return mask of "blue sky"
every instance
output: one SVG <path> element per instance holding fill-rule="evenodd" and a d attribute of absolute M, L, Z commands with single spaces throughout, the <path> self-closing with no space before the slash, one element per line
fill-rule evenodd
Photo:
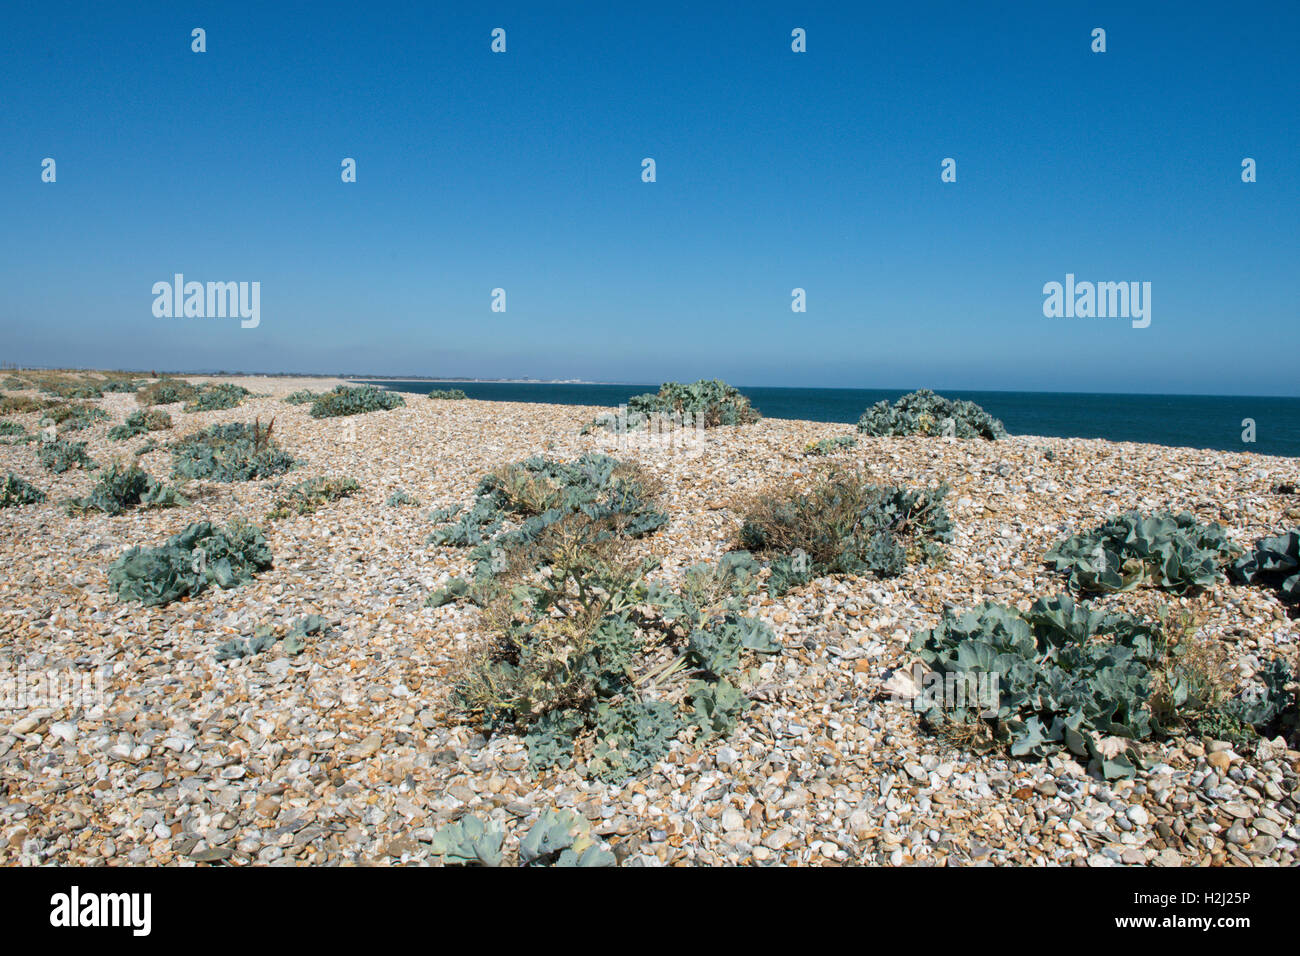
<path fill-rule="evenodd" d="M 740 384 L 1300 395 L 1298 96 L 1299 3 L 1100 3 L 722 4 L 8 4 L 0 28 L 0 360 L 34 365 L 539 377 L 641 382 L 718 376 Z M 195 281 L 260 281 L 261 325 L 248 330 L 232 319 L 155 318 L 151 287 L 178 272 Z M 1081 280 L 1152 282 L 1152 322 L 1044 317 L 1042 286 L 1069 273 Z M 1241 183 L 1241 158 L 1257 160 L 1258 182 Z M 489 51 L 492 28 L 506 28 L 507 53 Z M 340 182 L 342 158 L 357 159 L 357 183 Z M 957 159 L 957 183 L 940 182 L 942 158 Z M 191 53 L 191 28 L 207 30 L 207 53 Z M 1107 29 L 1107 53 L 1090 51 L 1092 28 Z M 57 183 L 41 183 L 42 158 L 57 160 Z M 790 51 L 792 28 L 807 30 L 807 53 Z M 807 313 L 790 311 L 792 288 L 806 289 Z M 657 183 L 641 182 L 642 158 L 656 159 Z M 506 289 L 507 312 L 489 309 L 496 287 Z"/>

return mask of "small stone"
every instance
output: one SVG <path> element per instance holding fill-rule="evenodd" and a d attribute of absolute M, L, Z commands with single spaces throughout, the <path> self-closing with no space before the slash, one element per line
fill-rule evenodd
<path fill-rule="evenodd" d="M 770 834 L 762 841 L 764 845 L 773 850 L 779 850 L 785 847 L 793 838 L 793 831 L 786 827 L 782 828 Z"/>
<path fill-rule="evenodd" d="M 1231 763 L 1231 755 L 1225 751 L 1217 751 L 1208 754 L 1205 759 L 1218 771 L 1223 772 L 1227 770 Z"/>
<path fill-rule="evenodd" d="M 40 723 L 40 717 L 29 716 L 18 721 L 10 727 L 10 732 L 16 736 L 23 736 L 33 731 Z"/>

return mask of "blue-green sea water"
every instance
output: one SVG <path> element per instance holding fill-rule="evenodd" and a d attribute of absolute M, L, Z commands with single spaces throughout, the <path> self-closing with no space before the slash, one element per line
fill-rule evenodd
<path fill-rule="evenodd" d="M 1295 457 L 1300 457 L 1300 398 L 1167 395 L 1147 395 L 943 390 L 944 396 L 972 400 L 1003 421 L 1010 433 L 1038 436 L 1092 438 Z M 399 391 L 423 394 L 437 388 L 461 388 L 471 399 L 617 407 L 631 396 L 658 389 L 657 385 L 636 385 L 399 381 L 374 382 Z M 739 387 L 765 417 L 830 422 L 855 423 L 867 407 L 879 400 L 895 401 L 903 390 Z M 1255 442 L 1242 441 L 1246 418 L 1255 422 Z"/>

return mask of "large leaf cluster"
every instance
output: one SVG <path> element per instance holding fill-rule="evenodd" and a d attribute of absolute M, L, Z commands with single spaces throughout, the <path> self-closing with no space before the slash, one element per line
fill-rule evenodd
<path fill-rule="evenodd" d="M 309 414 L 315 418 L 339 417 L 390 409 L 406 405 L 404 398 L 399 394 L 370 385 L 355 386 L 339 385 L 331 391 L 320 395 L 313 399 Z"/>
<path fill-rule="evenodd" d="M 173 476 L 195 479 L 207 479 L 220 482 L 232 482 L 262 479 L 285 473 L 297 464 L 293 456 L 278 446 L 269 436 L 270 427 L 264 428 L 257 423 L 229 423 L 210 426 L 206 430 L 186 436 L 171 444 Z"/>
<path fill-rule="evenodd" d="M 223 529 L 204 521 L 193 523 L 158 547 L 132 547 L 108 568 L 109 585 L 121 600 L 135 600 L 147 606 L 164 605 L 185 596 L 196 596 L 211 585 L 227 589 L 246 583 L 258 572 L 272 566 L 272 555 L 259 528 L 236 520 Z"/>
<path fill-rule="evenodd" d="M 858 430 L 871 436 L 908 436 L 917 434 L 994 440 L 1007 437 L 1007 432 L 1002 422 L 988 414 L 982 407 L 970 401 L 947 399 L 926 388 L 903 396 L 892 405 L 886 399 L 876 403 L 865 412 L 858 423 Z"/>
<path fill-rule="evenodd" d="M 1190 513 L 1171 514 L 1167 512 L 1144 516 L 1135 511 L 1111 518 L 1095 529 L 1068 537 L 1055 545 L 1046 555 L 1046 562 L 1056 570 L 1068 574 L 1070 586 L 1081 592 L 1092 593 L 1127 591 L 1146 585 L 1180 592 L 1209 587 L 1222 580 L 1220 565 L 1240 551 L 1226 536 L 1223 528 L 1216 524 L 1202 524 Z"/>
<path fill-rule="evenodd" d="M 1251 551 L 1229 566 L 1229 575 L 1235 582 L 1274 588 L 1283 602 L 1294 605 L 1300 604 L 1300 530 L 1293 530 L 1282 535 L 1263 538 L 1256 541 Z"/>
<path fill-rule="evenodd" d="M 1098 742 L 1105 736 L 1141 741 L 1152 735 L 1152 666 L 1164 657 L 1166 648 L 1162 628 L 1123 614 L 1105 614 L 1075 603 L 1068 594 L 1036 601 L 1028 612 L 990 603 L 959 615 L 947 614 L 935 628 L 916 632 L 910 647 L 931 671 L 968 679 L 982 674 L 996 675 L 999 694 L 995 717 L 988 715 L 988 701 L 940 699 L 924 712 L 925 721 L 935 727 L 950 721 L 968 724 L 984 718 L 994 722 L 997 736 L 1008 741 L 1012 756 L 1040 757 L 1064 748 L 1077 755 L 1096 758 L 1107 776 L 1131 776 L 1135 767 L 1127 754 L 1103 754 Z"/>
<path fill-rule="evenodd" d="M 519 840 L 518 860 L 520 866 L 605 867 L 618 865 L 614 855 L 591 836 L 589 822 L 571 810 L 546 809 Z M 434 831 L 430 848 L 447 865 L 500 867 L 504 857 L 502 846 L 506 835 L 499 825 L 471 813 Z"/>

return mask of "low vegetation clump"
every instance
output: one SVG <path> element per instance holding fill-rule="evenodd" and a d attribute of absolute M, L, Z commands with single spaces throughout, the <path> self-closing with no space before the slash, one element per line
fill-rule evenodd
<path fill-rule="evenodd" d="M 280 641 L 287 656 L 298 656 L 307 648 L 309 638 L 323 635 L 330 625 L 322 616 L 311 614 L 290 624 L 283 634 L 279 634 L 269 625 L 261 625 L 256 628 L 252 637 L 246 640 L 236 638 L 219 645 L 215 657 L 217 661 L 241 659 L 255 655 Z"/>
<path fill-rule="evenodd" d="M 750 702 L 732 681 L 746 653 L 771 653 L 780 649 L 767 625 L 743 615 L 742 599 L 756 588 L 756 566 L 750 556 L 728 556 L 718 568 L 693 567 L 677 589 L 645 581 L 657 562 L 634 554 L 635 540 L 663 526 L 668 517 L 658 507 L 660 489 L 642 469 L 602 455 L 588 455 L 568 463 L 532 458 L 484 476 L 475 506 L 456 520 L 459 509 L 442 509 L 433 516 L 445 524 L 430 537 L 435 542 L 470 547 L 475 566 L 473 580 L 455 579 L 429 597 L 431 607 L 464 597 L 481 605 L 486 637 L 466 655 L 455 683 L 455 700 L 466 716 L 486 727 L 513 727 L 525 735 L 532 768 L 539 770 L 578 762 L 584 775 L 618 783 L 651 768 L 682 733 L 702 739 L 731 731 Z"/>
<path fill-rule="evenodd" d="M 0 436 L 25 436 L 27 433 L 23 426 L 15 422 L 7 420 L 0 420 Z"/>
<path fill-rule="evenodd" d="M 603 413 L 583 429 L 584 434 L 598 427 L 621 433 L 644 429 L 655 423 L 668 423 L 690 427 L 710 427 L 747 424 L 758 421 L 762 416 L 751 405 L 749 399 L 733 387 L 719 380 L 700 380 L 689 385 L 676 382 L 663 383 L 657 393 L 647 393 L 630 397 L 624 411 Z"/>
<path fill-rule="evenodd" d="M 274 520 L 294 515 L 310 515 L 326 504 L 348 497 L 360 489 L 360 483 L 350 477 L 337 478 L 317 477 L 301 482 L 293 486 L 283 495 L 276 497 L 273 509 L 267 516 L 268 520 Z"/>
<path fill-rule="evenodd" d="M 876 403 L 865 412 L 858 423 L 858 431 L 873 436 L 891 436 L 932 435 L 967 439 L 976 437 L 992 440 L 1006 438 L 1008 433 L 1000 420 L 992 417 L 981 406 L 969 401 L 948 399 L 927 389 L 923 389 L 903 396 L 892 405 L 884 400 Z"/>
<path fill-rule="evenodd" d="M 593 867 L 617 866 L 617 859 L 607 848 L 592 837 L 589 822 L 571 810 L 546 809 L 519 840 L 518 866 Z M 442 859 L 443 865 L 499 867 L 503 865 L 504 830 L 494 822 L 473 814 L 468 814 L 434 831 L 430 845 L 431 851 Z"/>
<path fill-rule="evenodd" d="M 153 431 L 165 430 L 172 427 L 172 419 L 167 412 L 157 409 L 139 409 L 129 414 L 123 424 L 116 425 L 110 428 L 107 434 L 110 440 L 121 441 Z"/>
<path fill-rule="evenodd" d="M 140 404 L 146 406 L 162 405 L 193 401 L 200 391 L 193 385 L 185 381 L 169 379 L 163 379 L 141 388 L 136 391 L 136 401 Z"/>
<path fill-rule="evenodd" d="M 467 398 L 466 393 L 460 389 L 446 389 L 444 390 L 431 390 L 428 394 L 428 399 L 445 400 L 461 400 Z"/>
<path fill-rule="evenodd" d="M 37 399 L 26 396 L 16 395 L 6 395 L 0 398 L 0 415 L 19 414 L 43 410 L 59 404 L 58 400 L 50 399 Z"/>
<path fill-rule="evenodd" d="M 590 454 L 569 462 L 554 461 L 538 456 L 498 469 L 480 479 L 475 504 L 467 511 L 457 507 L 435 511 L 430 518 L 440 526 L 428 537 L 431 544 L 478 548 L 471 556 L 481 565 L 489 561 L 492 549 L 500 550 L 535 538 L 543 529 L 569 514 L 581 513 L 594 520 L 608 520 L 617 533 L 629 537 L 638 537 L 655 531 L 667 522 L 667 516 L 658 506 L 659 484 L 641 468 L 601 454 Z M 517 527 L 497 535 L 509 520 L 517 521 Z"/>
<path fill-rule="evenodd" d="M 808 443 L 804 449 L 804 454 L 811 456 L 826 456 L 840 450 L 852 448 L 857 445 L 857 439 L 850 435 L 831 437 Z"/>
<path fill-rule="evenodd" d="M 1300 530 L 1293 530 L 1282 535 L 1258 539 L 1250 552 L 1239 559 L 1229 567 L 1229 578 L 1238 583 L 1268 587 L 1276 590 L 1281 601 L 1290 605 L 1300 605 Z"/>
<path fill-rule="evenodd" d="M 63 399 L 95 399 L 102 398 L 104 393 L 102 383 L 89 379 L 55 379 L 45 381 L 38 386 L 41 392 Z"/>
<path fill-rule="evenodd" d="M 99 466 L 86 454 L 86 442 L 72 442 L 60 439 L 51 441 L 42 441 L 38 447 L 38 459 L 47 470 L 56 473 L 63 473 L 74 468 L 83 468 L 92 471 Z"/>
<path fill-rule="evenodd" d="M 158 547 L 132 547 L 108 568 L 109 584 L 120 600 L 138 601 L 146 606 L 163 605 L 187 596 L 194 597 L 213 584 L 226 590 L 246 583 L 258 572 L 271 567 L 272 556 L 259 527 L 235 520 L 222 529 L 206 521 L 193 523 Z"/>
<path fill-rule="evenodd" d="M 739 535 L 740 546 L 770 561 L 769 593 L 776 595 L 828 574 L 898 576 L 909 562 L 940 560 L 943 554 L 942 543 L 951 540 L 953 525 L 943 503 L 948 488 L 917 489 L 873 484 L 855 473 L 831 473 L 816 480 L 810 491 L 758 496 L 747 505 Z"/>
<path fill-rule="evenodd" d="M 102 475 L 92 491 L 84 497 L 67 499 L 66 507 L 69 514 L 80 514 L 95 510 L 114 517 L 136 507 L 167 508 L 188 505 L 189 501 L 175 489 L 157 481 L 136 464 L 125 466 L 115 461 Z"/>
<path fill-rule="evenodd" d="M 1218 524 L 1201 524 L 1189 513 L 1174 514 L 1163 512 L 1145 517 L 1135 511 L 1109 519 L 1096 529 L 1071 536 L 1057 543 L 1046 555 L 1045 561 L 1057 571 L 1068 574 L 1070 586 L 1081 593 L 1103 593 L 1133 590 L 1144 585 L 1182 593 L 1211 586 L 1222 580 L 1221 566 L 1240 552 Z"/>
<path fill-rule="evenodd" d="M 46 500 L 46 494 L 22 478 L 10 472 L 0 485 L 0 508 L 5 508 L 30 504 L 39 504 Z"/>
<path fill-rule="evenodd" d="M 406 404 L 404 398 L 399 394 L 370 385 L 358 386 L 339 385 L 334 389 L 315 398 L 312 403 L 309 414 L 315 418 L 338 417 L 396 408 Z"/>
<path fill-rule="evenodd" d="M 184 411 L 190 413 L 204 411 L 222 410 L 238 407 L 251 393 L 247 388 L 231 383 L 203 383 L 198 386 L 195 396 L 185 404 Z"/>
<path fill-rule="evenodd" d="M 98 406 L 84 403 L 67 403 L 54 406 L 46 411 L 42 418 L 42 423 L 52 422 L 57 425 L 60 432 L 79 431 L 101 421 L 109 419 L 108 412 Z"/>
<path fill-rule="evenodd" d="M 390 507 L 394 507 L 415 506 L 419 504 L 419 500 L 402 489 L 397 489 L 386 499 L 386 504 Z"/>
<path fill-rule="evenodd" d="M 292 405 L 299 405 L 313 402 L 320 397 L 320 393 L 316 393 L 306 389 L 303 389 L 292 392 L 283 399 L 283 402 Z"/>
<path fill-rule="evenodd" d="M 138 391 L 140 386 L 138 382 L 132 379 L 112 379 L 105 382 L 102 386 L 103 393 L 134 393 Z"/>
<path fill-rule="evenodd" d="M 567 766 L 577 760 L 584 775 L 616 784 L 651 768 L 682 733 L 701 741 L 731 732 L 751 702 L 733 682 L 746 653 L 773 653 L 781 649 L 766 623 L 743 615 L 742 598 L 756 587 L 753 562 L 730 556 L 721 568 L 695 567 L 677 590 L 646 582 L 644 575 L 655 562 L 634 557 L 631 540 L 618 533 L 612 518 L 594 519 L 577 511 L 545 527 L 530 541 L 519 540 L 508 550 L 483 616 L 488 637 L 467 655 L 454 686 L 457 704 L 474 720 L 487 727 L 513 726 L 525 735 L 533 770 Z"/>
<path fill-rule="evenodd" d="M 1263 730 L 1278 728 L 1294 711 L 1294 697 L 1283 690 L 1289 677 L 1283 664 L 1270 665 L 1265 696 L 1249 690 L 1228 697 L 1217 684 L 1218 676 L 1199 659 L 1193 624 L 1144 621 L 1130 615 L 1098 612 L 1063 595 L 1038 601 L 1027 611 L 990 603 L 959 615 L 947 613 L 937 627 L 915 633 L 910 647 L 927 669 L 915 705 L 927 727 L 974 744 L 1007 746 L 1012 757 L 1039 758 L 1063 751 L 1088 759 L 1108 778 L 1133 776 L 1141 760 L 1135 742 L 1165 737 L 1213 723 Z"/>
<path fill-rule="evenodd" d="M 257 420 L 253 424 L 233 423 L 214 425 L 203 431 L 186 436 L 171 445 L 173 476 L 194 479 L 208 479 L 220 482 L 250 481 L 284 474 L 297 464 L 293 456 L 276 444 L 271 437 L 274 421 L 264 427 Z"/>

